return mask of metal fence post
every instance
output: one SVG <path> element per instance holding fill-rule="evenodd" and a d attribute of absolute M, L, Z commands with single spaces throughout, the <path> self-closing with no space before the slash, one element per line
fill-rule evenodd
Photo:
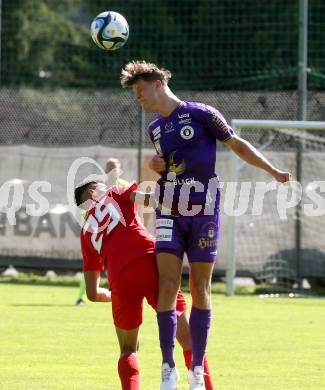
<path fill-rule="evenodd" d="M 308 86 L 307 82 L 308 62 L 308 0 L 299 0 L 299 41 L 298 48 L 299 52 L 298 69 L 298 102 L 297 119 L 301 121 L 307 121 L 307 102 Z M 302 234 L 301 227 L 301 203 L 300 201 L 296 208 L 295 215 L 296 218 L 295 223 L 295 237 L 296 259 L 296 275 L 299 287 L 302 287 L 302 281 L 300 280 L 301 270 L 301 238 Z M 304 146 L 302 140 L 298 138 L 296 146 L 296 180 L 301 183 L 302 179 L 302 168 L 303 150 Z"/>

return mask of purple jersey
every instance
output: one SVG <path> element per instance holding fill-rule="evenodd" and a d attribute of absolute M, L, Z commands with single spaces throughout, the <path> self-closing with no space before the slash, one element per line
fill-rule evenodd
<path fill-rule="evenodd" d="M 168 209 L 170 204 L 170 197 L 172 197 L 172 211 L 184 215 L 181 209 L 185 205 L 181 205 L 182 198 L 187 198 L 186 203 L 191 210 L 191 205 L 207 205 L 212 202 L 214 210 L 218 210 L 220 195 L 218 187 L 218 180 L 215 172 L 216 154 L 216 140 L 223 142 L 233 137 L 233 131 L 219 112 L 214 108 L 201 103 L 193 102 L 183 102 L 167 117 L 159 116 L 149 125 L 148 132 L 157 152 L 162 154 L 167 164 L 167 168 L 158 182 L 160 189 L 159 201 Z M 168 196 L 168 190 L 172 195 Z"/>

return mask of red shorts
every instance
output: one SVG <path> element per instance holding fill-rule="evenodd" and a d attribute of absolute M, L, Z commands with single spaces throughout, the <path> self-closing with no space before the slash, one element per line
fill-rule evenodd
<path fill-rule="evenodd" d="M 112 295 L 112 310 L 114 323 L 116 327 L 125 330 L 130 330 L 138 327 L 142 324 L 143 299 L 146 298 L 148 303 L 156 310 L 157 306 L 158 290 L 158 274 L 155 254 L 147 254 L 130 263 L 117 274 L 110 287 Z M 186 302 L 181 291 L 179 291 L 177 297 L 176 310 L 179 317 L 186 309 Z"/>

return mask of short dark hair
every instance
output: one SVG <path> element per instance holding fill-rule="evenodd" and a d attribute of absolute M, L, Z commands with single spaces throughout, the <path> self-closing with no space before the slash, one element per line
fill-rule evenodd
<path fill-rule="evenodd" d="M 122 87 L 126 87 L 131 86 L 135 83 L 140 79 L 142 79 L 145 81 L 153 81 L 160 80 L 167 84 L 170 79 L 172 75 L 168 69 L 160 68 L 156 65 L 152 63 L 144 61 L 131 61 L 126 65 L 124 69 L 122 69 L 121 76 L 121 83 Z"/>
<path fill-rule="evenodd" d="M 82 200 L 82 196 L 86 189 L 91 185 L 97 184 L 100 182 L 94 181 L 87 181 L 89 182 L 82 183 L 75 188 L 74 192 L 75 202 L 77 206 L 79 206 L 83 203 Z"/>

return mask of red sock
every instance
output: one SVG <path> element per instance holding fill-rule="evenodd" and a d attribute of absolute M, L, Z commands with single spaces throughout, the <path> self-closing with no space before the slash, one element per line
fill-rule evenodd
<path fill-rule="evenodd" d="M 204 374 L 205 372 L 204 378 L 206 390 L 214 390 L 214 389 L 210 372 L 208 364 L 207 358 L 208 357 L 204 356 Z M 189 370 L 190 366 L 192 357 L 192 350 L 186 350 L 188 351 L 183 351 L 184 358 L 186 366 Z"/>
<path fill-rule="evenodd" d="M 118 362 L 118 371 L 122 387 L 122 390 L 140 390 L 139 381 L 139 369 L 136 356 L 133 352 L 132 354 L 122 356 Z"/>

